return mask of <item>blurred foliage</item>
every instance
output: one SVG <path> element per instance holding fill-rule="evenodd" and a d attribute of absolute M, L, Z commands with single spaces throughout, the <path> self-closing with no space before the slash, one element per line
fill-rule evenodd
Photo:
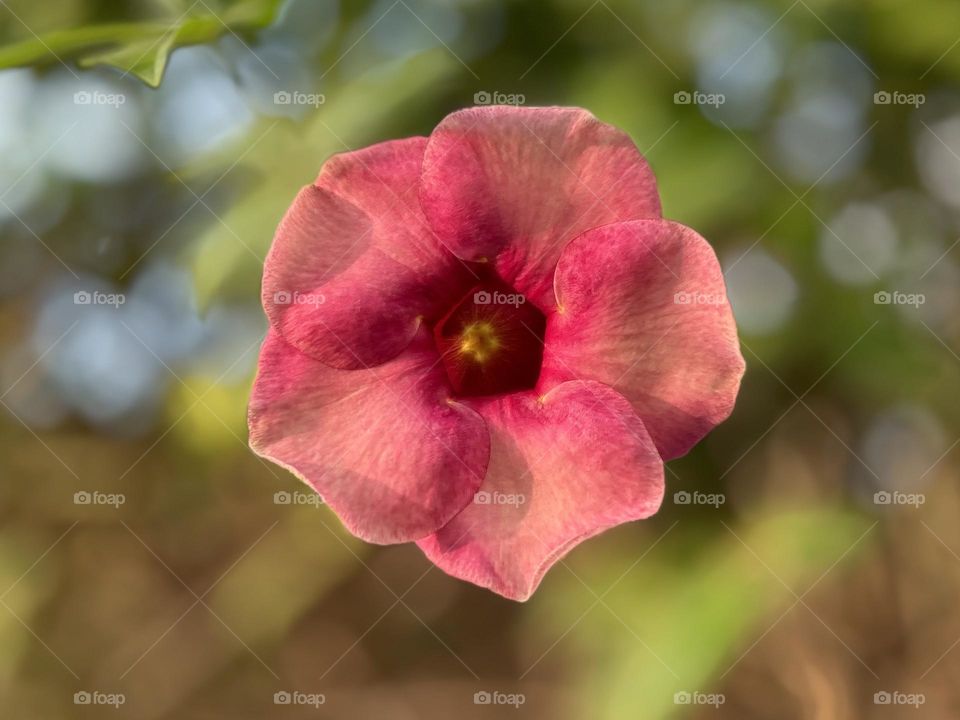
<path fill-rule="evenodd" d="M 194 13 L 195 2 L 188 11 L 169 21 L 159 19 L 150 22 L 98 24 L 52 31 L 0 48 L 0 69 L 22 66 L 47 65 L 74 59 L 82 69 L 106 64 L 139 78 L 149 86 L 157 87 L 161 82 L 169 54 L 177 47 L 212 42 L 224 34 L 266 27 L 274 18 L 282 0 L 238 0 L 218 13 L 210 11 Z"/>
<path fill-rule="evenodd" d="M 674 705 L 674 693 L 711 687 L 712 681 L 734 667 L 742 648 L 750 646 L 757 616 L 776 618 L 782 606 L 793 604 L 793 593 L 800 597 L 830 564 L 843 557 L 868 527 L 863 519 L 844 513 L 797 511 L 785 514 L 771 514 L 746 527 L 730 528 L 727 535 L 711 542 L 692 559 L 674 553 L 651 568 L 640 565 L 608 603 L 612 613 L 603 615 L 603 626 L 591 628 L 584 636 L 599 658 L 584 675 L 582 715 L 606 718 L 641 717 L 653 719 L 672 717 L 685 710 Z M 616 618 L 624 618 L 629 627 L 625 629 Z M 605 700 L 598 708 L 597 697 Z"/>

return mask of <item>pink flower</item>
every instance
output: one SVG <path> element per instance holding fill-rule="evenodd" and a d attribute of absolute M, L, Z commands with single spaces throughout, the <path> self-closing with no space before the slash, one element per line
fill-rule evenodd
<path fill-rule="evenodd" d="M 263 273 L 263 301 L 270 323 L 248 412 L 253 451 L 288 469 L 321 494 L 351 532 L 370 543 L 414 542 L 442 570 L 516 600 L 528 599 L 548 569 L 580 542 L 615 525 L 653 515 L 664 497 L 663 462 L 682 455 L 731 412 L 744 367 L 718 261 L 708 243 L 688 227 L 662 219 L 654 175 L 628 136 L 578 108 L 485 107 L 454 112 L 429 136 L 387 142 L 328 159 L 315 183 L 301 190 L 279 227 Z"/>

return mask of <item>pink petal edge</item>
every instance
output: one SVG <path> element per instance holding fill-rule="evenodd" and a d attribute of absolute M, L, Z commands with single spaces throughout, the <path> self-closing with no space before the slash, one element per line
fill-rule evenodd
<path fill-rule="evenodd" d="M 567 245 L 556 270 L 555 289 L 559 311 L 548 319 L 540 391 L 574 378 L 593 380 L 609 385 L 627 398 L 642 419 L 665 461 L 681 456 L 732 412 L 745 366 L 720 266 L 710 245 L 692 229 L 666 220 L 648 219 L 607 225 L 587 231 Z"/>
<path fill-rule="evenodd" d="M 651 516 L 659 507 L 664 493 L 663 464 L 643 424 L 623 397 L 600 383 L 577 381 L 561 384 L 542 397 L 529 391 L 471 403 L 487 422 L 492 438 L 490 462 L 479 493 L 487 493 L 491 503 L 473 502 L 434 535 L 417 542 L 427 557 L 448 574 L 490 589 L 511 600 L 528 600 L 547 571 L 578 543 L 618 524 Z M 496 503 L 497 497 L 524 495 L 523 504 Z"/>
<path fill-rule="evenodd" d="M 334 369 L 304 355 L 271 330 L 262 347 L 259 368 L 249 406 L 250 444 L 255 453 L 286 468 L 322 495 L 352 534 L 368 542 L 384 544 L 406 542 L 423 538 L 441 527 L 470 502 L 487 468 L 490 441 L 485 422 L 473 409 L 452 400 L 429 333 L 423 329 L 403 354 L 377 368 L 351 371 Z"/>
<path fill-rule="evenodd" d="M 431 134 L 424 156 L 420 195 L 424 213 L 443 244 L 464 261 L 492 261 L 502 278 L 546 311 L 553 303 L 552 283 L 554 267 L 566 242 L 590 227 L 621 220 L 661 215 L 654 173 L 627 134 L 579 108 L 493 106 L 461 110 L 446 117 Z"/>
<path fill-rule="evenodd" d="M 314 185 L 303 188 L 281 222 L 265 264 L 261 299 L 269 319 L 285 340 L 306 354 L 333 367 L 349 369 L 378 365 L 400 353 L 415 337 L 423 316 L 439 312 L 470 284 L 464 265 L 439 244 L 422 214 L 417 193 L 426 138 L 418 137 L 386 142 L 332 157 L 325 163 Z"/>

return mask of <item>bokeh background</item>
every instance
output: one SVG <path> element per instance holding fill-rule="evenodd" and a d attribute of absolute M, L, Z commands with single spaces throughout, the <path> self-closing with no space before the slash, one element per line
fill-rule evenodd
<path fill-rule="evenodd" d="M 960 6 L 952 0 L 672 0 L 375 0 L 244 0 L 0 0 L 0 66 L 28 65 L 0 71 L 0 714 L 5 718 L 645 718 L 952 718 L 960 716 L 960 499 L 958 495 L 960 360 Z M 531 601 L 519 605 L 443 575 L 412 546 L 380 548 L 358 542 L 286 472 L 258 460 L 246 447 L 245 407 L 265 322 L 258 300 L 262 261 L 284 209 L 330 154 L 391 138 L 426 133 L 453 109 L 489 102 L 580 105 L 630 133 L 658 175 L 666 216 L 694 227 L 714 244 L 724 267 L 749 366 L 734 415 L 687 456 L 668 465 L 668 497 L 657 517 L 619 528 L 578 548 L 551 571 Z M 478 691 L 513 696 L 514 705 L 475 704 Z"/>

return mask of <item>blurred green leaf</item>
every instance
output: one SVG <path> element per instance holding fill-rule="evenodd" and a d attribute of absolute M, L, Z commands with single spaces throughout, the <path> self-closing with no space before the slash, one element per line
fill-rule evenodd
<path fill-rule="evenodd" d="M 585 657 L 602 658 L 602 662 L 591 661 L 582 698 L 594 718 L 642 717 L 651 720 L 676 716 L 687 708 L 674 705 L 674 693 L 684 691 L 710 692 L 719 677 L 750 647 L 750 639 L 767 628 L 796 599 L 790 590 L 801 596 L 834 563 L 844 556 L 867 530 L 866 520 L 851 513 L 825 510 L 778 513 L 745 526 L 722 529 L 692 563 L 671 551 L 667 539 L 658 552 L 637 566 L 604 600 L 610 611 L 597 607 L 582 624 L 587 628 L 577 635 Z M 551 613 L 557 631 L 562 633 L 580 610 L 568 608 L 563 614 Z"/>
<path fill-rule="evenodd" d="M 80 67 L 89 67 L 97 65 L 107 65 L 119 68 L 138 77 L 151 87 L 159 86 L 166 66 L 169 53 L 175 48 L 179 30 L 171 29 L 158 39 L 131 43 L 118 48 L 88 55 L 79 60 Z"/>
<path fill-rule="evenodd" d="M 22 66 L 45 65 L 72 59 L 85 68 L 100 65 L 108 65 L 134 75 L 151 87 L 159 86 L 170 52 L 181 46 L 211 42 L 225 33 L 260 28 L 270 24 L 278 10 L 281 0 L 249 0 L 232 6 L 221 15 L 211 13 L 183 17 L 171 23 L 154 22 L 101 24 L 54 31 L 0 48 L 0 69 Z"/>

